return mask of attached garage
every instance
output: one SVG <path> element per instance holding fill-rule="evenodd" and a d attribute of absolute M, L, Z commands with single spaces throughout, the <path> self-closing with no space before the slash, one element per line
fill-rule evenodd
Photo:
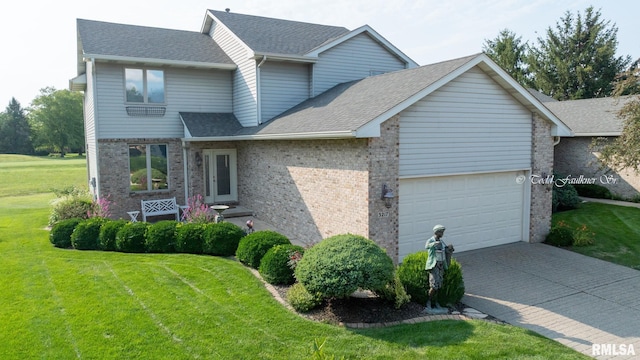
<path fill-rule="evenodd" d="M 435 224 L 446 225 L 445 241 L 454 245 L 457 252 L 520 241 L 528 241 L 530 182 L 524 180 L 529 176 L 532 166 L 532 113 L 484 72 L 477 68 L 468 71 L 405 110 L 400 116 L 399 185 L 399 234 L 398 253 L 400 262 L 408 254 L 422 250 Z"/>
<path fill-rule="evenodd" d="M 399 259 L 411 253 L 423 250 L 427 238 L 431 236 L 431 230 L 435 224 L 444 224 L 448 229 L 446 233 L 445 241 L 454 245 L 457 251 L 464 251 L 525 240 L 526 236 L 528 213 L 526 183 L 517 180 L 526 175 L 524 171 L 504 172 L 406 179 L 400 181 L 399 228 Z"/>

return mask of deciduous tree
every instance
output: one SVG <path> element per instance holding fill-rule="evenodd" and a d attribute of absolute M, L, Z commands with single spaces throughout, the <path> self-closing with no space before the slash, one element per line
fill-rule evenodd
<path fill-rule="evenodd" d="M 48 146 L 59 152 L 62 157 L 69 148 L 84 149 L 84 133 L 82 99 L 82 94 L 77 92 L 72 92 L 68 90 L 56 90 L 50 86 L 41 90 L 41 94 L 33 100 L 29 118 L 36 134 L 37 144 L 41 146 Z"/>

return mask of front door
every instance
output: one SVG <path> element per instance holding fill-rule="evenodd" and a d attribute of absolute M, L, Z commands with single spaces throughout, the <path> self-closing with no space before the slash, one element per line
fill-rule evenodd
<path fill-rule="evenodd" d="M 237 201 L 237 174 L 236 153 L 236 149 L 211 149 L 203 151 L 204 178 L 205 180 L 205 202 L 211 204 L 216 203 Z"/>

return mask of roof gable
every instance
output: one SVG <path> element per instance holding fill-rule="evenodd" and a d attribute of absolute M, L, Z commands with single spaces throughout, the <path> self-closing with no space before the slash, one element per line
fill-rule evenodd
<path fill-rule="evenodd" d="M 301 56 L 331 40 L 348 33 L 348 29 L 341 27 L 315 24 L 248 15 L 212 10 L 208 10 L 209 14 L 231 31 L 241 41 L 256 54 L 273 54 Z M 207 24 L 201 32 L 208 32 Z"/>
<path fill-rule="evenodd" d="M 306 54 L 307 56 L 318 57 L 320 53 L 330 49 L 360 34 L 365 33 L 369 35 L 373 40 L 377 42 L 388 51 L 396 56 L 406 63 L 408 68 L 417 67 L 418 64 L 373 29 L 369 25 L 364 25 L 350 32 L 332 40 L 314 49 Z"/>

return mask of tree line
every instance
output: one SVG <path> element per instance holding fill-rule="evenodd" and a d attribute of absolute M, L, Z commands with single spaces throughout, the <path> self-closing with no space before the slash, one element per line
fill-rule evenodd
<path fill-rule="evenodd" d="M 40 94 L 33 100 L 30 107 L 24 109 L 14 97 L 9 103 L 4 112 L 0 113 L 0 153 L 35 155 L 45 155 L 55 152 L 63 156 L 70 151 L 84 153 L 83 97 L 82 93 L 65 90 L 57 90 L 51 87 L 41 89 Z"/>
<path fill-rule="evenodd" d="M 501 30 L 497 37 L 491 40 L 485 40 L 483 51 L 524 87 L 538 91 L 557 100 L 572 100 L 640 94 L 640 59 L 634 60 L 629 56 L 616 56 L 618 27 L 609 21 L 604 20 L 600 12 L 589 6 L 583 14 L 567 12 L 553 27 L 548 27 L 544 33 L 547 37 L 539 37 L 536 44 L 530 44 L 508 29 Z M 630 168 L 640 173 L 640 97 L 635 97 L 627 103 L 617 115 L 623 122 L 622 134 L 613 139 L 599 138 L 593 142 L 592 149 L 599 152 L 601 163 L 615 170 Z"/>

